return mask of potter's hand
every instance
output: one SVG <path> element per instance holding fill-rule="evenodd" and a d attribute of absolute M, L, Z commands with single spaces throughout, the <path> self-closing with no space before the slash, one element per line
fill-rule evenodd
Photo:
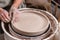
<path fill-rule="evenodd" d="M 12 6 L 9 11 L 10 20 L 12 17 L 13 12 L 18 8 L 16 8 Z"/>
<path fill-rule="evenodd" d="M 14 1 L 9 11 L 10 16 L 11 18 L 11 15 L 15 9 L 16 9 L 22 4 L 23 0 L 14 0 Z"/>
<path fill-rule="evenodd" d="M 16 7 L 16 9 L 22 4 L 23 0 L 14 0 L 14 1 L 9 11 L 9 13 L 13 13 L 12 12 Z"/>
<path fill-rule="evenodd" d="M 9 14 L 7 11 L 1 8 L 0 9 L 0 20 L 2 20 L 4 22 L 9 22 L 10 20 L 10 18 L 8 14 Z"/>

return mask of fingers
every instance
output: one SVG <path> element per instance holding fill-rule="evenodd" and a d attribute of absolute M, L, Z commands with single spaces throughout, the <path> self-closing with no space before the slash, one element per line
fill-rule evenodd
<path fill-rule="evenodd" d="M 1 20 L 5 22 L 9 22 L 10 20 L 10 19 L 5 17 L 3 14 L 3 12 L 0 16 Z"/>
<path fill-rule="evenodd" d="M 12 13 L 16 11 L 14 10 L 18 9 L 12 6 L 10 10 L 9 9 L 9 13 L 10 19 L 12 17 Z"/>
<path fill-rule="evenodd" d="M 0 17 L 3 22 L 8 22 L 6 20 L 8 19 L 6 19 L 2 16 L 0 14 Z"/>
<path fill-rule="evenodd" d="M 16 10 L 12 13 L 14 13 L 13 18 L 13 23 L 16 22 L 17 22 L 21 19 L 19 19 L 21 14 L 20 14 L 19 10 Z"/>
<path fill-rule="evenodd" d="M 0 9 L 0 16 L 1 20 L 5 22 L 9 22 L 10 20 L 10 18 L 7 11 L 1 8 Z"/>

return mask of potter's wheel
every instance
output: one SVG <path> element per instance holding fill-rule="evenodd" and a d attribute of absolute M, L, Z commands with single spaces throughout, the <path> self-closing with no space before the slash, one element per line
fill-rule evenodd
<path fill-rule="evenodd" d="M 54 40 L 60 40 L 60 22 L 58 26 L 59 26 L 59 28 L 58 32 L 57 32 Z"/>
<path fill-rule="evenodd" d="M 0 40 L 4 40 L 4 34 L 0 34 Z M 60 22 L 59 24 L 59 28 L 60 28 Z M 59 36 L 57 34 L 59 33 L 57 33 L 56 36 Z M 56 39 L 57 39 L 57 38 L 56 37 Z M 59 31 L 60 31 L 60 30 L 59 30 Z"/>

